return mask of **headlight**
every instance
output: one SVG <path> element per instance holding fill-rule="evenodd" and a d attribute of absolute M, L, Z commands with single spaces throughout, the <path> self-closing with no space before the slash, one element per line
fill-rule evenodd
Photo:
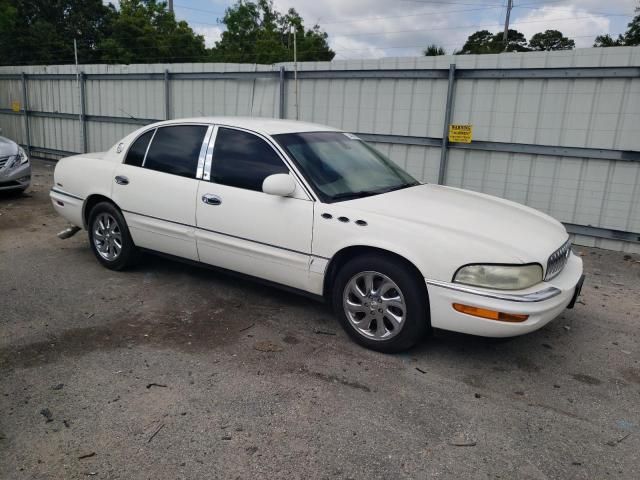
<path fill-rule="evenodd" d="M 539 283 L 543 280 L 543 270 L 540 264 L 516 265 L 483 265 L 479 264 L 465 266 L 459 269 L 454 276 L 454 282 L 472 286 L 482 287 L 503 290 L 515 290 L 524 289 Z"/>
<path fill-rule="evenodd" d="M 22 147 L 18 147 L 18 156 L 20 165 L 28 163 L 29 160 L 27 155 L 23 148 Z"/>
<path fill-rule="evenodd" d="M 22 147 L 18 147 L 18 154 L 10 157 L 6 164 L 6 168 L 9 169 L 28 163 L 28 157 Z"/>

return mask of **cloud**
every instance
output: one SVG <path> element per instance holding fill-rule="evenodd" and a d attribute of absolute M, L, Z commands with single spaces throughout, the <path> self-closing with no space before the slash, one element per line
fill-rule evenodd
<path fill-rule="evenodd" d="M 499 0 L 493 1 L 491 7 L 477 0 L 467 0 L 462 4 L 435 4 L 406 0 L 322 0 L 297 0 L 294 7 L 302 16 L 308 26 L 318 23 L 329 35 L 329 43 L 338 54 L 336 58 L 375 58 L 383 56 L 409 56 L 422 55 L 422 51 L 430 44 L 436 43 L 449 52 L 461 47 L 469 34 L 478 29 L 467 25 L 490 24 L 492 30 L 500 30 L 501 8 Z M 284 12 L 290 5 L 284 0 L 275 0 L 275 7 Z"/>
<path fill-rule="evenodd" d="M 203 35 L 205 39 L 205 45 L 209 48 L 214 46 L 216 41 L 219 41 L 224 30 L 223 26 L 212 26 L 196 25 L 192 25 L 193 30 L 198 34 Z"/>
<path fill-rule="evenodd" d="M 550 29 L 559 30 L 566 36 L 575 40 L 576 48 L 583 48 L 592 46 L 595 37 L 602 33 L 608 33 L 610 29 L 610 19 L 604 16 L 586 11 L 573 5 L 559 7 L 548 5 L 529 12 L 525 15 L 518 18 L 513 24 L 513 28 L 519 30 L 529 39 L 536 33 Z"/>
<path fill-rule="evenodd" d="M 329 34 L 328 42 L 337 54 L 336 58 L 377 58 L 387 56 L 420 56 L 428 44 L 443 46 L 448 53 L 460 48 L 473 32 L 484 29 L 494 32 L 502 32 L 505 13 L 504 0 L 472 0 L 432 3 L 428 0 L 274 0 L 274 7 L 283 13 L 293 6 L 304 19 L 307 27 L 317 24 Z M 512 12 L 512 25 L 530 38 L 533 34 L 549 29 L 557 29 L 575 40 L 578 47 L 590 47 L 596 35 L 608 33 L 615 35 L 625 30 L 638 0 L 616 0 L 605 3 L 601 0 L 538 0 L 535 2 L 517 2 Z M 179 17 L 189 21 L 194 30 L 204 35 L 208 46 L 212 46 L 225 27 L 198 22 L 213 22 L 214 12 L 222 12 L 224 8 L 234 4 L 236 0 L 181 0 L 177 6 Z M 610 16 L 613 14 L 624 14 L 627 16 Z"/>

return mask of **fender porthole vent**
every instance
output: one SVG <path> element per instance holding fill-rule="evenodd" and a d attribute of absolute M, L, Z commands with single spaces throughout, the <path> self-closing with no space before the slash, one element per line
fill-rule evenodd
<path fill-rule="evenodd" d="M 360 219 L 355 221 L 355 224 L 361 226 L 366 226 L 369 224 L 365 221 Z"/>
<path fill-rule="evenodd" d="M 338 217 L 338 221 L 342 222 L 343 223 L 348 223 L 350 221 L 348 217 L 343 216 L 339 216 L 341 217 Z"/>

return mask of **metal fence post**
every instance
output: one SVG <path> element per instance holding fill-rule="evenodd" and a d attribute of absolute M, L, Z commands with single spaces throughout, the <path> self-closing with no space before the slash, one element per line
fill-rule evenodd
<path fill-rule="evenodd" d="M 165 120 L 169 120 L 171 116 L 170 105 L 170 74 L 168 69 L 165 69 L 164 74 L 164 86 L 165 108 Z"/>
<path fill-rule="evenodd" d="M 87 132 L 86 125 L 86 96 L 85 92 L 86 80 L 86 74 L 83 72 L 81 72 L 79 78 L 80 84 L 80 123 L 81 129 L 82 151 L 85 154 L 88 150 Z"/>
<path fill-rule="evenodd" d="M 450 64 L 449 70 L 447 96 L 446 100 L 445 115 L 443 130 L 441 148 L 441 153 L 438 177 L 438 184 L 444 184 L 446 175 L 448 156 L 448 131 L 451 120 L 453 105 L 453 94 L 455 83 L 455 64 Z"/>
<path fill-rule="evenodd" d="M 279 76 L 279 118 L 281 119 L 285 118 L 285 67 L 280 65 Z"/>
<path fill-rule="evenodd" d="M 21 77 L 22 82 L 23 112 L 24 116 L 25 140 L 27 149 L 27 153 L 30 158 L 31 156 L 31 143 L 30 130 L 28 110 L 28 99 L 27 80 L 27 76 L 25 72 L 22 72 Z"/>

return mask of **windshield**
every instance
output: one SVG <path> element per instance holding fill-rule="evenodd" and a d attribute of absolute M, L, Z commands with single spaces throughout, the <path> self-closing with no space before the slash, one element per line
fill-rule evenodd
<path fill-rule="evenodd" d="M 273 136 L 293 159 L 324 202 L 330 202 L 374 195 L 417 185 L 417 181 L 375 149 L 352 134 L 339 132 L 305 132 L 301 133 L 283 134 Z"/>

